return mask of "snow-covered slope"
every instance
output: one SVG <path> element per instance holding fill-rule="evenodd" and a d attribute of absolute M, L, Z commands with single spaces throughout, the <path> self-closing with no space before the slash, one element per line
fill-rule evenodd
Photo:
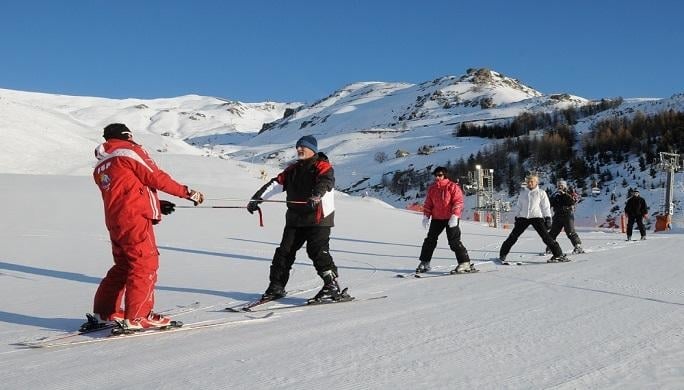
<path fill-rule="evenodd" d="M 138 99 L 126 99 L 122 100 L 54 95 L 0 89 L 0 133 L 3 137 L 0 147 L 0 172 L 11 173 L 84 174 L 89 172 L 93 148 L 101 141 L 102 128 L 110 123 L 119 122 L 127 124 L 134 132 L 135 138 L 151 151 L 196 155 L 204 153 L 199 149 L 188 144 L 184 139 L 216 134 L 228 134 L 233 143 L 250 137 L 249 133 L 257 133 L 263 124 L 282 117 L 286 108 L 297 108 L 298 104 L 268 102 L 260 103 L 245 103 L 192 95 L 174 98 L 146 100 Z"/>
<path fill-rule="evenodd" d="M 543 245 L 532 231 L 523 234 L 510 256 L 543 264 L 517 267 L 497 266 L 487 261 L 496 253 L 507 232 L 463 221 L 463 242 L 483 273 L 421 280 L 395 278 L 396 274 L 414 269 L 424 234 L 419 215 L 387 207 L 369 198 L 338 196 L 337 226 L 332 230 L 331 251 L 341 272 L 340 281 L 357 298 L 387 295 L 387 299 L 292 310 L 274 310 L 274 316 L 263 321 L 202 330 L 45 350 L 22 349 L 12 343 L 63 333 L 78 326 L 91 306 L 96 287 L 111 264 L 111 250 L 104 225 L 99 192 L 87 176 L 0 175 L 4 203 L 0 203 L 0 295 L 0 375 L 3 389 L 120 389 L 124 388 L 207 389 L 417 389 L 644 388 L 675 389 L 682 386 L 684 351 L 681 329 L 684 313 L 683 267 L 676 254 L 684 251 L 681 233 L 650 235 L 648 241 L 625 244 L 622 235 L 583 229 L 579 232 L 589 252 L 565 264 L 547 264 L 537 254 Z M 196 302 L 209 308 L 175 318 L 187 323 L 215 319 L 244 320 L 244 315 L 219 312 L 222 307 L 256 298 L 266 287 L 270 261 L 281 236 L 284 210 L 279 204 L 264 204 L 265 228 L 258 228 L 256 217 L 238 209 L 179 209 L 155 228 L 162 257 L 155 306 L 159 310 Z M 182 181 L 205 191 L 208 197 L 245 197 L 262 183 L 233 162 L 199 156 L 159 155 L 160 165 Z M 283 304 L 300 303 L 322 284 L 303 249 L 296 260 L 288 288 L 308 291 L 283 300 Z M 444 240 L 440 242 L 432 264 L 448 271 L 456 263 Z M 564 237 L 559 241 L 566 251 L 571 247 Z"/>

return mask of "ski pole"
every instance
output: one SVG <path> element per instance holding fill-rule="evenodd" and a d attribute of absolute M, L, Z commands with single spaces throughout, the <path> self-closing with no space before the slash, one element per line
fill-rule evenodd
<path fill-rule="evenodd" d="M 198 209 L 247 209 L 247 207 L 245 206 L 175 206 L 175 208 Z M 260 227 L 264 227 L 262 210 L 261 209 L 257 207 L 257 210 L 259 214 L 259 223 Z"/>
<path fill-rule="evenodd" d="M 303 204 L 307 204 L 307 201 L 298 201 L 276 200 L 267 200 L 249 199 L 227 198 L 205 198 L 205 200 L 213 200 L 232 201 L 249 202 L 253 201 L 260 202 L 281 203 Z"/>
<path fill-rule="evenodd" d="M 175 208 L 179 208 L 198 209 L 216 208 L 223 209 L 245 209 L 248 207 L 244 206 L 175 206 Z"/>

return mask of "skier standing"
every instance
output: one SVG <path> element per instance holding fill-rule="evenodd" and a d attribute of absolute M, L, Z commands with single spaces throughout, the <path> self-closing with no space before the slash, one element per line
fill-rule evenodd
<path fill-rule="evenodd" d="M 523 189 L 518 197 L 514 227 L 507 239 L 504 241 L 500 249 L 499 260 L 503 263 L 511 249 L 521 234 L 526 230 L 528 226 L 532 225 L 545 244 L 551 249 L 553 256 L 547 262 L 553 263 L 571 261 L 563 253 L 559 245 L 549 234 L 547 229 L 551 227 L 551 211 L 548 196 L 545 191 L 538 188 L 538 176 L 531 175 L 526 178 L 526 188 Z"/>
<path fill-rule="evenodd" d="M 433 172 L 436 181 L 428 188 L 423 211 L 423 225 L 428 231 L 427 236 L 424 240 L 419 258 L 420 262 L 415 273 L 424 273 L 431 269 L 430 262 L 440 234 L 446 229 L 447 237 L 450 249 L 455 253 L 458 265 L 451 273 L 461 273 L 478 272 L 471 264 L 467 250 L 461 242 L 460 218 L 463 208 L 463 194 L 459 186 L 448 178 L 446 167 L 437 167 Z"/>
<path fill-rule="evenodd" d="M 263 300 L 279 299 L 286 295 L 285 287 L 288 281 L 291 269 L 296 257 L 296 252 L 306 243 L 307 254 L 312 261 L 318 274 L 323 280 L 324 286 L 310 301 L 337 301 L 350 298 L 345 289 L 341 291 L 337 280 L 338 270 L 329 251 L 329 240 L 331 229 L 334 225 L 334 171 L 326 155 L 318 150 L 316 137 L 309 135 L 300 138 L 296 144 L 297 160 L 256 192 L 247 205 L 247 210 L 251 213 L 257 211 L 262 200 L 282 191 L 286 191 L 287 208 L 285 225 L 280 245 L 275 251 L 270 269 L 269 285 L 262 297 Z"/>
<path fill-rule="evenodd" d="M 626 234 L 627 232 L 627 241 L 631 240 L 634 222 L 636 222 L 638 228 L 641 235 L 641 240 L 646 240 L 646 231 L 642 220 L 647 216 L 648 208 L 645 200 L 641 197 L 638 189 L 631 190 L 631 196 L 628 197 L 624 210 L 628 217 Z"/>
<path fill-rule="evenodd" d="M 551 238 L 555 240 L 559 234 L 561 230 L 564 230 L 568 238 L 571 242 L 574 248 L 573 253 L 578 254 L 585 253 L 581 245 L 581 241 L 574 227 L 574 209 L 577 202 L 576 192 L 568 189 L 567 181 L 560 179 L 557 183 L 557 190 L 550 198 L 550 205 L 553 210 L 553 214 L 551 227 L 549 231 Z M 547 253 L 551 253 L 549 247 L 547 247 Z"/>
<path fill-rule="evenodd" d="M 129 331 L 166 326 L 171 323 L 170 318 L 153 312 L 155 286 L 159 260 L 153 226 L 161 221 L 162 214 L 167 215 L 174 211 L 175 204 L 157 199 L 157 190 L 192 201 L 196 205 L 203 202 L 203 194 L 178 183 L 158 167 L 142 146 L 133 141 L 132 133 L 124 124 L 112 123 L 104 128 L 103 137 L 106 141 L 95 149 L 95 154 L 98 161 L 93 173 L 94 180 L 101 192 L 104 205 L 105 221 L 111 241 L 114 264 L 101 282 L 94 297 L 94 314 L 83 327 L 98 326 L 115 320 Z M 125 309 L 120 309 L 123 300 Z"/>

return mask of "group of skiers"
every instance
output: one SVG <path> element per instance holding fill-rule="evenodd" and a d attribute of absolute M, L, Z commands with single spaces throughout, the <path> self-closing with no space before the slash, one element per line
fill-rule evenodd
<path fill-rule="evenodd" d="M 175 203 L 158 199 L 157 190 L 192 201 L 196 207 L 204 201 L 204 195 L 179 183 L 158 167 L 142 146 L 135 142 L 131 131 L 125 124 L 113 123 L 104 128 L 103 137 L 106 141 L 95 149 L 97 161 L 92 177 L 101 192 L 104 205 L 105 223 L 110 235 L 114 264 L 100 283 L 94 298 L 93 314 L 82 328 L 97 327 L 114 322 L 127 331 L 136 331 L 167 326 L 172 322 L 169 317 L 154 312 L 154 292 L 159 261 L 153 226 L 175 210 Z M 319 151 L 316 138 L 308 134 L 296 142 L 297 160 L 260 188 L 250 199 L 245 207 L 249 214 L 258 211 L 260 203 L 279 192 L 286 191 L 286 221 L 280 244 L 275 251 L 270 268 L 268 287 L 262 296 L 263 301 L 284 298 L 291 269 L 298 251 L 306 243 L 306 251 L 323 283 L 323 287 L 309 302 L 350 300 L 347 289 L 341 289 L 338 280 L 338 270 L 330 253 L 329 243 L 331 229 L 334 225 L 334 170 L 326 155 Z M 558 191 L 549 199 L 546 193 L 538 187 L 538 176 L 527 177 L 527 185 L 518 198 L 514 228 L 501 247 L 498 259 L 504 261 L 511 248 L 527 227 L 532 225 L 553 254 L 549 262 L 569 261 L 555 240 L 562 228 L 575 247 L 574 253 L 582 253 L 581 242 L 574 228 L 573 210 L 576 202 L 564 181 L 558 181 Z M 433 172 L 435 180 L 427 191 L 423 212 L 423 226 L 429 231 L 423 243 L 416 273 L 427 272 L 440 234 L 445 230 L 450 248 L 455 254 L 458 264 L 453 273 L 477 273 L 461 240 L 460 220 L 463 210 L 464 198 L 460 186 L 448 178 L 446 167 L 437 167 Z M 645 230 L 641 219 L 646 213 L 646 204 L 637 192 L 630 199 L 625 210 L 629 217 L 627 237 L 631 237 L 632 226 L 636 222 L 644 240 Z M 551 219 L 551 207 L 555 213 Z"/>
<path fill-rule="evenodd" d="M 561 249 L 556 239 L 563 229 L 574 247 L 573 254 L 585 253 L 579 236 L 574 228 L 574 211 L 580 195 L 569 188 L 565 180 L 558 180 L 555 191 L 550 198 L 545 191 L 539 188 L 539 179 L 537 175 L 529 175 L 526 179 L 526 185 L 518 196 L 514 217 L 515 223 L 511 232 L 500 248 L 498 261 L 504 264 L 512 247 L 527 228 L 531 225 L 546 245 L 546 252 L 553 255 L 546 262 L 553 263 L 571 261 Z M 423 225 L 428 232 L 422 246 L 416 273 L 424 273 L 431 269 L 430 262 L 440 234 L 446 229 L 448 243 L 450 248 L 455 254 L 458 265 L 451 273 L 464 273 L 477 272 L 470 261 L 467 250 L 462 243 L 459 223 L 463 208 L 463 194 L 458 184 L 448 179 L 446 167 L 437 167 L 433 172 L 436 181 L 428 188 L 423 211 Z M 643 220 L 647 215 L 647 206 L 645 200 L 639 196 L 639 190 L 630 190 L 625 210 L 628 217 L 627 230 L 627 241 L 631 240 L 633 225 L 637 224 L 643 241 L 646 236 Z"/>
<path fill-rule="evenodd" d="M 499 250 L 499 261 L 503 263 L 511 249 L 521 235 L 529 226 L 533 227 L 554 255 L 547 262 L 565 262 L 570 260 L 563 253 L 559 245 L 555 240 L 561 229 L 565 229 L 575 248 L 576 253 L 582 253 L 581 243 L 574 229 L 573 209 L 575 201 L 567 191 L 567 184 L 563 181 L 559 181 L 559 191 L 552 197 L 553 201 L 550 202 L 546 192 L 538 187 L 538 176 L 531 175 L 526 178 L 526 186 L 518 197 L 514 228 Z M 423 212 L 424 216 L 423 223 L 428 232 L 423 244 L 416 273 L 429 272 L 432 254 L 436 246 L 439 234 L 446 228 L 449 247 L 455 254 L 458 264 L 452 273 L 464 273 L 477 272 L 470 261 L 467 250 L 462 243 L 459 222 L 463 208 L 463 194 L 459 186 L 446 176 L 447 170 L 443 167 L 438 167 L 434 170 L 435 182 L 428 188 Z M 551 215 L 552 206 L 555 211 L 553 222 Z"/>

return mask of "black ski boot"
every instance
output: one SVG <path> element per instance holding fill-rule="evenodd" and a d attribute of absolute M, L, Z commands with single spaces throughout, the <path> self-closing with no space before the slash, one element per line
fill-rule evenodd
<path fill-rule="evenodd" d="M 96 330 L 104 328 L 111 327 L 113 323 L 108 322 L 100 321 L 98 316 L 86 313 L 87 321 L 80 326 L 79 331 L 80 332 L 88 333 Z"/>
<path fill-rule="evenodd" d="M 478 272 L 478 270 L 474 268 L 474 267 L 470 261 L 464 261 L 466 262 L 459 263 L 457 267 L 451 271 L 449 272 L 452 274 L 456 274 L 473 273 Z"/>
<path fill-rule="evenodd" d="M 283 286 L 275 283 L 270 283 L 267 289 L 260 299 L 265 300 L 276 300 L 282 298 L 286 296 L 286 292 Z"/>
<path fill-rule="evenodd" d="M 418 273 L 423 273 L 427 272 L 431 270 L 430 262 L 425 261 L 421 261 L 417 268 L 415 272 Z"/>
<path fill-rule="evenodd" d="M 348 300 L 351 298 L 347 292 L 347 289 L 341 290 L 337 281 L 335 273 L 332 271 L 325 271 L 322 276 L 325 285 L 322 288 L 313 298 L 309 299 L 308 303 L 319 303 L 329 301 L 335 301 L 333 302 Z"/>
<path fill-rule="evenodd" d="M 554 256 L 547 260 L 547 263 L 555 263 L 564 262 L 568 262 L 571 260 L 564 254 L 563 254 L 559 256 Z"/>

